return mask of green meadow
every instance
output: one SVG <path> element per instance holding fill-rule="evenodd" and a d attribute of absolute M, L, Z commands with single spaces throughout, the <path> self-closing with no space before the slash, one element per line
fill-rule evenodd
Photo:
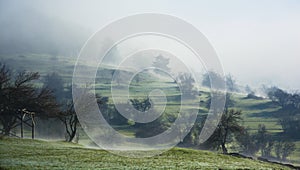
<path fill-rule="evenodd" d="M 81 145 L 64 142 L 50 142 L 38 140 L 9 138 L 0 139 L 0 168 L 3 169 L 79 169 L 290 169 L 286 167 L 269 163 L 262 162 L 257 160 L 253 160 L 224 155 L 211 152 L 179 148 L 175 148 L 156 156 L 148 158 L 128 158 L 115 155 L 103 150 L 86 148 Z"/>
<path fill-rule="evenodd" d="M 137 159 L 120 157 L 103 150 L 95 149 L 88 149 L 81 145 L 62 142 L 48 142 L 36 140 L 20 139 L 2 139 L 0 142 L 0 164 L 2 168 L 15 169 L 30 169 L 34 168 L 41 169 L 72 169 L 76 168 L 83 169 L 178 169 L 197 169 L 201 168 L 206 169 L 285 169 L 285 167 L 268 163 L 264 163 L 256 160 L 243 159 L 210 152 L 189 149 L 175 148 L 163 154 L 150 158 Z M 259 124 L 264 124 L 270 134 L 275 136 L 282 131 L 277 118 L 272 115 L 280 108 L 267 99 L 250 99 L 246 98 L 246 94 L 233 94 L 234 108 L 242 111 L 243 120 L 241 124 L 252 132 L 256 132 Z M 1 56 L 2 60 L 9 65 L 18 70 L 37 71 L 43 76 L 54 71 L 58 72 L 64 78 L 65 82 L 71 83 L 73 71 L 73 66 L 76 62 L 74 58 L 60 56 L 58 57 L 52 57 L 48 55 L 29 54 L 22 56 Z M 142 74 L 140 82 L 131 84 L 129 90 L 131 98 L 137 98 L 147 96 L 147 93 L 153 89 L 159 88 L 165 92 L 166 96 L 171 102 L 167 103 L 165 113 L 177 113 L 180 105 L 178 98 L 180 92 L 172 79 L 164 79 L 157 83 L 154 78 L 146 74 Z M 109 75 L 115 70 L 103 67 L 98 70 L 95 87 L 95 91 L 101 95 L 109 97 L 109 104 L 113 104 L 111 93 L 111 87 Z M 297 149 L 288 159 L 295 164 L 300 164 L 300 141 L 293 141 L 296 145 Z M 134 136 L 135 130 L 127 126 L 116 126 L 115 129 L 124 134 L 130 136 Z M 206 102 L 208 98 L 209 93 L 208 89 L 201 88 L 200 96 L 196 99 Z M 203 113 L 208 112 L 204 104 L 200 104 L 197 109 Z M 83 141 L 88 141 L 83 131 Z M 41 81 L 36 83 L 41 86 Z M 122 91 L 117 93 L 122 96 Z"/>

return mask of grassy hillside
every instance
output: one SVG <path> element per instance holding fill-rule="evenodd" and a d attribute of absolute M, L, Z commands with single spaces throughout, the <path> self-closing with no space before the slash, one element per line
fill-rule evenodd
<path fill-rule="evenodd" d="M 250 132 L 256 133 L 259 124 L 264 124 L 266 127 L 268 132 L 273 136 L 279 136 L 282 131 L 281 125 L 278 123 L 278 119 L 274 115 L 280 108 L 267 99 L 260 99 L 246 98 L 246 95 L 240 94 L 233 94 L 232 98 L 235 102 L 234 107 L 239 110 L 242 110 L 243 120 L 242 125 L 250 129 Z M 25 55 L 5 56 L 0 56 L 0 62 L 4 62 L 16 70 L 21 70 L 36 71 L 40 72 L 42 76 L 55 71 L 59 73 L 67 83 L 71 83 L 72 75 L 76 57 L 66 57 L 60 56 L 54 57 L 50 55 L 38 54 L 23 54 Z M 158 88 L 163 90 L 167 96 L 168 102 L 164 113 L 170 114 L 177 113 L 180 103 L 178 97 L 180 93 L 178 88 L 171 79 L 161 79 L 158 83 L 156 77 L 151 77 L 146 74 L 142 74 L 141 81 L 137 83 L 133 81 L 129 89 L 131 98 L 138 98 L 142 96 L 146 96 L 150 90 Z M 100 95 L 109 97 L 109 103 L 113 104 L 110 91 L 111 85 L 110 83 L 113 70 L 113 68 L 102 67 L 98 71 L 95 88 L 96 92 L 102 94 Z M 300 164 L 300 141 L 294 141 L 297 148 L 295 152 L 287 158 L 294 164 Z M 135 134 L 135 129 L 133 129 L 128 126 L 119 126 L 114 128 L 125 135 L 134 136 Z M 206 101 L 209 93 L 208 89 L 203 88 L 199 100 Z M 207 112 L 204 101 L 199 107 L 199 111 L 203 113 Z M 80 142 L 84 141 L 84 135 L 81 135 Z M 118 94 L 123 97 L 124 95 L 121 90 Z"/>
<path fill-rule="evenodd" d="M 4 169 L 289 169 L 286 167 L 269 163 L 262 162 L 254 160 L 239 158 L 203 151 L 199 151 L 187 149 L 176 148 L 157 156 L 149 158 L 143 158 L 139 159 L 122 157 L 115 155 L 103 150 L 85 148 L 80 145 L 73 144 L 62 142 L 49 142 L 36 140 L 6 138 L 0 140 L 0 167 Z"/>

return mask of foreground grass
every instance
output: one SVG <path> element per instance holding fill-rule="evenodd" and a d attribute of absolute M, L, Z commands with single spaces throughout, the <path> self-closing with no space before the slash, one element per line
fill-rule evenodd
<path fill-rule="evenodd" d="M 187 149 L 176 148 L 157 156 L 149 158 L 128 158 L 115 155 L 103 150 L 85 148 L 80 145 L 73 144 L 62 142 L 49 142 L 36 140 L 4 138 L 0 140 L 0 168 L 7 169 L 287 169 L 289 168 L 274 164 L 261 162 L 254 160 L 238 158 L 210 152 Z"/>

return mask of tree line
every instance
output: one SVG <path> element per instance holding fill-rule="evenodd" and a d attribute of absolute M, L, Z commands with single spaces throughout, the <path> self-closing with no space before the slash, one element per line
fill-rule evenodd
<path fill-rule="evenodd" d="M 14 135 L 12 131 L 20 121 L 23 121 L 27 113 L 32 113 L 33 119 L 32 118 L 33 123 L 38 122 L 43 122 L 38 124 L 37 132 L 42 133 L 48 129 L 53 132 L 65 134 L 65 140 L 71 142 L 77 134 L 78 127 L 80 127 L 78 119 L 74 109 L 74 103 L 77 102 L 72 100 L 71 87 L 70 85 L 65 86 L 62 77 L 56 73 L 52 73 L 45 76 L 43 80 L 43 85 L 39 86 L 37 85 L 40 79 L 40 74 L 37 72 L 18 71 L 13 70 L 2 63 L 0 63 L 0 122 L 2 126 L 0 133 L 1 135 L 8 136 Z M 100 96 L 97 96 L 99 105 L 105 103 Z M 87 95 L 90 93 L 83 88 L 82 88 L 77 87 Z"/>
<path fill-rule="evenodd" d="M 257 132 L 251 132 L 245 127 L 241 126 L 242 118 L 242 111 L 234 109 L 234 101 L 231 96 L 231 92 L 239 90 L 232 76 L 227 76 L 227 85 L 230 89 L 226 96 L 225 108 L 220 121 L 216 129 L 210 138 L 204 143 L 199 143 L 199 135 L 202 129 L 207 115 L 203 114 L 199 114 L 193 127 L 187 136 L 183 139 L 180 145 L 197 147 L 203 149 L 221 150 L 222 153 L 227 154 L 229 145 L 234 146 L 237 151 L 243 154 L 253 156 L 260 152 L 262 157 L 278 159 L 284 161 L 295 149 L 294 143 L 285 139 L 298 138 L 300 121 L 299 120 L 300 96 L 298 93 L 288 93 L 276 87 L 270 88 L 267 92 L 268 96 L 275 104 L 280 106 L 281 108 L 277 115 L 283 130 L 283 134 L 286 138 L 277 138 L 271 135 L 263 124 L 259 125 Z M 22 71 L 17 72 L 9 68 L 4 64 L 0 63 L 0 119 L 2 127 L 1 135 L 9 135 L 17 122 L 21 120 L 24 115 L 24 109 L 29 112 L 35 113 L 38 119 L 49 118 L 55 119 L 55 122 L 62 125 L 66 141 L 72 142 L 78 133 L 78 128 L 80 124 L 74 109 L 74 102 L 72 98 L 71 86 L 65 84 L 62 77 L 56 73 L 52 73 L 45 76 L 43 80 L 43 85 L 37 87 L 36 83 L 40 78 L 39 73 Z M 123 117 L 113 105 L 108 104 L 108 97 L 96 96 L 99 107 L 105 119 L 110 123 L 114 125 L 122 125 L 127 124 L 137 129 L 136 133 L 136 137 L 149 137 L 160 133 L 164 131 L 170 126 L 170 122 L 174 122 L 176 118 L 175 114 L 169 113 L 164 114 L 156 120 L 147 124 L 136 123 Z M 189 91 L 190 97 L 194 99 L 197 94 L 193 79 L 187 74 L 180 74 L 177 80 Z M 151 102 L 149 98 L 141 99 L 133 99 L 122 105 L 133 105 L 136 110 L 145 111 L 151 107 Z M 209 87 L 209 75 L 205 75 L 202 84 Z M 210 108 L 211 97 L 208 97 L 205 107 Z M 210 74 L 220 78 L 217 74 L 212 73 Z M 165 64 L 162 67 L 167 65 L 168 61 L 164 60 Z M 90 94 L 86 90 L 83 94 Z M 163 60 L 159 56 L 157 60 Z M 46 125 L 51 127 L 51 124 Z"/>

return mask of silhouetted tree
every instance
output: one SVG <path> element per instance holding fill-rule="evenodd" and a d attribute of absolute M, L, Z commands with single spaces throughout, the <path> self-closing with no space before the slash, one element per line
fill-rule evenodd
<path fill-rule="evenodd" d="M 221 148 L 224 154 L 228 153 L 228 151 L 226 145 L 229 141 L 231 141 L 233 136 L 237 135 L 243 132 L 244 128 L 238 123 L 242 120 L 241 115 L 241 111 L 236 111 L 232 109 L 225 109 L 225 110 L 217 127 L 215 131 L 210 138 L 206 141 L 204 145 L 208 146 L 210 148 Z"/>
<path fill-rule="evenodd" d="M 168 72 L 170 69 L 168 66 L 169 62 L 169 58 L 167 58 L 161 55 L 158 55 L 153 62 L 152 66 L 156 68 L 162 69 Z"/>
<path fill-rule="evenodd" d="M 294 152 L 296 148 L 294 143 L 290 142 L 284 142 L 280 141 L 276 143 L 275 143 L 274 147 L 275 149 L 275 153 L 278 160 L 286 161 L 288 156 L 293 152 Z"/>
<path fill-rule="evenodd" d="M 45 88 L 38 89 L 34 85 L 34 81 L 39 79 L 39 74 L 36 72 L 30 72 L 22 71 L 18 73 L 13 72 L 3 64 L 0 63 L 0 102 L 1 100 L 0 109 L 0 120 L 3 127 L 3 135 L 9 135 L 11 129 L 17 122 L 18 118 L 22 117 L 24 109 L 30 112 L 34 112 L 36 116 L 50 116 L 55 114 L 58 110 L 58 105 L 53 94 L 49 89 Z"/>
<path fill-rule="evenodd" d="M 267 144 L 263 151 L 262 150 L 263 155 L 262 156 L 267 158 L 272 156 L 271 153 L 274 146 L 274 141 L 270 140 L 267 142 Z"/>
<path fill-rule="evenodd" d="M 213 88 L 211 85 L 212 80 L 215 84 L 214 85 L 216 89 L 222 89 L 222 85 L 225 80 L 226 86 L 227 91 L 231 92 L 235 92 L 239 91 L 238 84 L 237 86 L 236 81 L 231 74 L 226 75 L 225 77 L 213 71 L 209 71 L 203 75 L 202 85 L 206 87 Z"/>
<path fill-rule="evenodd" d="M 213 71 L 208 71 L 210 72 L 205 73 L 203 76 L 202 84 L 203 86 L 211 88 L 211 80 L 213 79 L 217 82 L 221 82 L 225 80 L 220 75 Z"/>
<path fill-rule="evenodd" d="M 268 134 L 267 130 L 264 124 L 259 124 L 258 127 L 257 133 L 255 138 L 256 138 L 257 145 L 259 149 L 261 152 L 261 156 L 264 157 L 270 157 L 271 155 L 271 153 L 274 143 L 271 138 L 270 134 Z"/>
<path fill-rule="evenodd" d="M 44 78 L 44 84 L 43 86 L 53 91 L 57 100 L 60 101 L 61 101 L 65 98 L 64 83 L 63 79 L 58 73 L 54 72 L 50 74 L 47 74 Z"/>
<path fill-rule="evenodd" d="M 296 149 L 295 144 L 291 142 L 286 142 L 283 144 L 282 151 L 282 160 L 285 161 L 286 161 L 288 156 Z"/>
<path fill-rule="evenodd" d="M 42 80 L 43 84 L 43 88 L 45 88 L 49 89 L 53 93 L 55 97 L 57 102 L 60 104 L 60 109 L 59 113 L 66 109 L 68 101 L 72 98 L 72 95 L 70 90 L 70 86 L 69 86 L 65 88 L 64 85 L 64 81 L 62 76 L 55 72 L 51 72 L 44 76 Z M 36 131 L 39 137 L 46 138 L 62 138 L 65 136 L 65 132 L 64 125 L 60 120 L 58 117 L 40 117 L 36 119 L 37 125 Z"/>
<path fill-rule="evenodd" d="M 282 107 L 281 108 L 278 112 L 276 116 L 279 118 L 279 124 L 281 125 L 285 135 L 286 135 L 293 138 L 299 138 L 300 136 L 298 132 L 300 131 L 300 95 L 296 93 L 292 94 L 293 93 L 288 93 L 283 90 L 276 87 L 273 87 L 268 89 L 268 97 L 275 103 Z"/>
<path fill-rule="evenodd" d="M 246 85 L 245 90 L 246 93 L 249 94 L 253 94 L 254 96 L 254 92 L 249 85 Z"/>
<path fill-rule="evenodd" d="M 249 133 L 247 129 L 245 130 L 241 133 L 238 135 L 237 136 L 237 140 L 240 145 L 241 149 L 241 153 L 248 155 L 253 156 L 257 153 L 259 149 L 256 142 L 255 135 Z"/>
<path fill-rule="evenodd" d="M 181 90 L 185 93 L 187 97 L 192 98 L 194 98 L 198 96 L 198 92 L 195 86 L 195 81 L 192 76 L 191 74 L 186 73 L 182 73 L 178 75 L 177 79 L 178 83 L 179 81 L 181 85 Z"/>
<path fill-rule="evenodd" d="M 153 121 L 148 123 L 135 123 L 134 126 L 137 130 L 135 134 L 136 137 L 142 138 L 154 136 L 159 134 L 165 131 L 169 126 L 171 121 L 175 120 L 174 115 L 174 114 L 163 113 L 160 117 Z M 131 102 L 134 108 L 142 112 L 144 112 L 151 108 L 151 107 L 155 107 L 151 104 L 151 101 L 149 97 L 142 99 L 132 99 Z"/>
<path fill-rule="evenodd" d="M 130 99 L 130 101 L 134 108 L 142 112 L 145 112 L 146 111 L 152 107 L 151 105 L 151 101 L 149 97 L 148 97 L 144 99 Z"/>
<path fill-rule="evenodd" d="M 77 117 L 76 113 L 74 109 L 74 105 L 71 101 L 70 103 L 68 103 L 65 110 L 61 112 L 60 113 L 58 117 L 62 121 L 65 126 L 66 133 L 66 141 L 70 142 L 73 141 L 73 140 L 75 136 L 77 131 L 77 127 L 79 123 L 79 121 Z"/>
<path fill-rule="evenodd" d="M 226 77 L 226 87 L 228 91 L 234 92 L 238 92 L 239 91 L 238 84 L 237 86 L 236 81 L 231 74 L 228 74 Z"/>
<path fill-rule="evenodd" d="M 284 91 L 281 89 L 277 87 L 272 87 L 268 89 L 267 90 L 267 94 L 270 99 L 274 102 L 283 107 L 285 107 L 289 102 L 288 103 L 289 99 L 289 94 Z"/>
<path fill-rule="evenodd" d="M 272 87 L 267 89 L 267 94 L 270 99 L 275 103 L 276 103 L 284 108 L 285 107 L 292 107 L 300 109 L 300 95 L 297 93 L 289 93 L 277 87 Z"/>
<path fill-rule="evenodd" d="M 281 158 L 282 150 L 283 142 L 279 141 L 280 142 L 276 142 L 274 146 L 274 150 L 276 155 L 276 157 L 279 161 Z"/>
<path fill-rule="evenodd" d="M 225 98 L 226 99 L 223 99 L 223 95 L 225 95 L 221 93 L 223 92 L 219 92 L 218 91 L 214 92 L 209 96 L 207 101 L 206 102 L 206 106 L 209 110 L 210 109 L 211 103 L 211 95 L 215 95 L 213 96 L 217 99 L 216 100 L 222 101 L 220 100 L 226 100 L 225 101 L 224 109 L 227 110 L 229 108 L 233 107 L 235 102 L 236 101 L 232 100 L 231 96 L 232 94 L 227 92 Z"/>
<path fill-rule="evenodd" d="M 300 114 L 299 109 L 289 109 L 285 108 L 279 111 L 282 112 L 279 118 L 279 123 L 282 127 L 284 134 L 285 135 L 294 138 L 298 138 L 300 137 L 299 133 L 300 129 Z"/>
<path fill-rule="evenodd" d="M 66 141 L 68 142 L 72 142 L 75 136 L 78 135 L 78 128 L 80 124 L 74 107 L 75 104 L 80 101 L 81 105 L 77 107 L 79 107 L 79 109 L 85 109 L 89 107 L 93 102 L 92 94 L 90 93 L 88 88 L 81 88 L 75 87 L 78 94 L 78 97 L 71 100 L 68 100 L 66 105 L 62 111 L 57 114 L 57 116 L 61 121 L 64 124 L 66 133 Z M 101 111 L 103 111 L 103 110 L 102 106 L 106 106 L 108 99 L 107 97 L 101 97 L 100 95 L 96 94 L 96 99 L 98 104 Z"/>

